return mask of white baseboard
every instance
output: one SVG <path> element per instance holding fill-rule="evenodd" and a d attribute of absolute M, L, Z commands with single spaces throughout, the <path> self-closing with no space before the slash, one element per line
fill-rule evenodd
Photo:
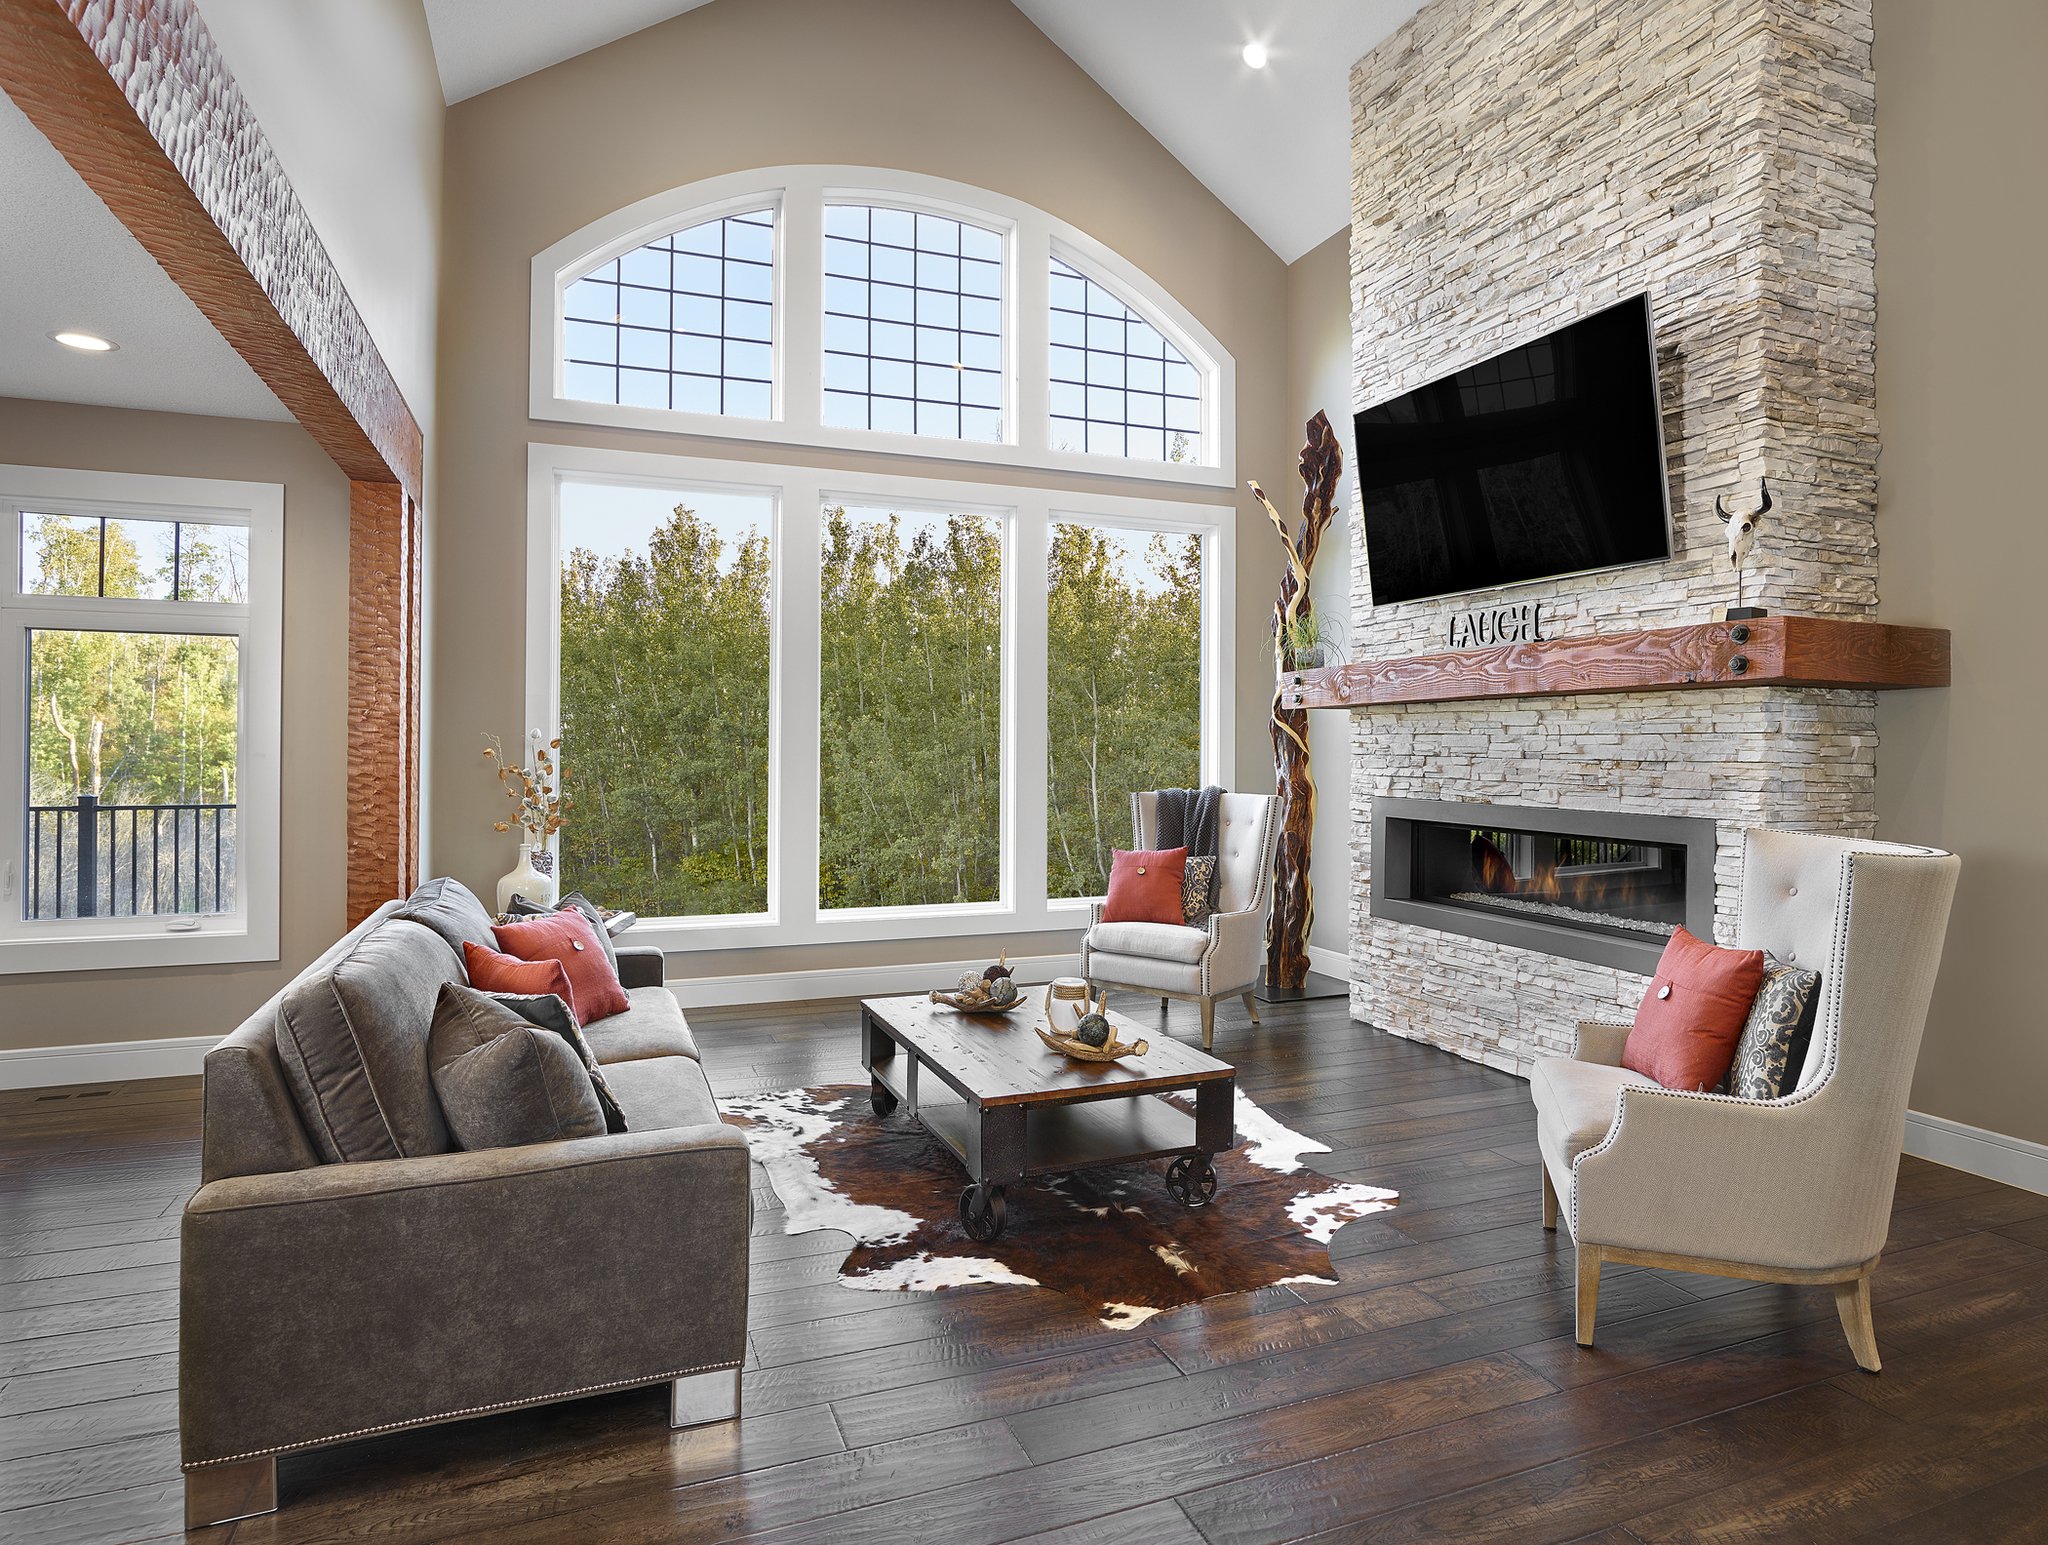
<path fill-rule="evenodd" d="M 40 1048 L 0 1049 L 0 1090 L 130 1081 L 200 1074 L 205 1054 L 220 1040 L 219 1036 L 198 1036 Z"/>
<path fill-rule="evenodd" d="M 1311 969 L 1320 974 L 1348 983 L 1350 979 L 1350 965 L 1348 953 L 1319 946 L 1308 945 L 1306 951 Z"/>
<path fill-rule="evenodd" d="M 671 977 L 665 982 L 684 1008 L 811 1001 L 821 999 L 914 992 L 953 985 L 967 970 L 985 967 L 985 959 L 689 978 Z M 1077 953 L 1021 957 L 1010 962 L 1018 981 L 1044 983 L 1057 976 L 1078 974 Z"/>
<path fill-rule="evenodd" d="M 2008 1136 L 1936 1116 L 1909 1110 L 1905 1120 L 1903 1147 L 1904 1153 L 2043 1194 L 2048 1194 L 2048 1145 Z"/>

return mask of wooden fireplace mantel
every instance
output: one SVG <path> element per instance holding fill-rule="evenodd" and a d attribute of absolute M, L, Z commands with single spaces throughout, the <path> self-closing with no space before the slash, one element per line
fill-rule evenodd
<path fill-rule="evenodd" d="M 1473 699 L 1765 686 L 1882 690 L 1946 686 L 1950 680 L 1950 632 L 1830 617 L 1775 616 L 1740 622 L 1716 622 L 1363 661 L 1283 676 L 1280 703 L 1287 708 L 1346 708 Z"/>

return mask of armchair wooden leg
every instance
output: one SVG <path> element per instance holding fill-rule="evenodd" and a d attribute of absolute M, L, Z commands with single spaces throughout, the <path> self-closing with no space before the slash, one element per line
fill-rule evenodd
<path fill-rule="evenodd" d="M 1241 996 L 1253 1026 L 1260 1025 L 1260 1018 L 1253 991 L 1246 990 Z"/>
<path fill-rule="evenodd" d="M 277 1510 L 276 1460 L 273 1456 L 236 1463 L 198 1466 L 185 1472 L 184 1481 L 186 1528 L 196 1529 Z"/>
<path fill-rule="evenodd" d="M 1208 1051 L 1213 1049 L 1215 1003 L 1215 999 L 1206 997 L 1200 1000 L 1200 1014 L 1203 1050 Z"/>
<path fill-rule="evenodd" d="M 1875 1339 L 1872 1315 L 1869 1277 L 1866 1273 L 1851 1280 L 1834 1284 L 1836 1306 L 1849 1344 L 1859 1366 L 1867 1372 L 1878 1373 L 1882 1368 Z"/>
<path fill-rule="evenodd" d="M 1540 1165 L 1541 1178 L 1541 1215 L 1543 1228 L 1549 1232 L 1557 1229 L 1559 1202 L 1547 1165 Z"/>
<path fill-rule="evenodd" d="M 1162 1012 L 1167 1012 L 1169 1008 L 1169 1000 L 1165 997 L 1160 997 L 1160 1007 Z"/>
<path fill-rule="evenodd" d="M 1602 1257 L 1598 1247 L 1579 1244 L 1576 1253 L 1577 1283 L 1575 1321 L 1575 1340 L 1579 1346 L 1591 1348 L 1594 1343 L 1594 1332 Z"/>

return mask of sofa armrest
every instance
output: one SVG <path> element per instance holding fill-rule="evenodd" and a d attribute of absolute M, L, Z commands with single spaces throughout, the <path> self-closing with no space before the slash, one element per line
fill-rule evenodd
<path fill-rule="evenodd" d="M 618 970 L 621 985 L 627 988 L 663 986 L 665 974 L 665 955 L 658 946 L 644 945 L 640 946 L 619 946 L 616 950 Z"/>
<path fill-rule="evenodd" d="M 1573 1056 L 1574 1060 L 1619 1068 L 1626 1040 L 1632 1026 L 1603 1021 L 1580 1021 L 1576 1028 Z"/>
<path fill-rule="evenodd" d="M 1212 913 L 1207 925 L 1212 943 L 1203 961 L 1208 991 L 1213 994 L 1225 994 L 1246 989 L 1256 984 L 1265 941 L 1265 908 L 1261 905 L 1232 912 Z"/>
<path fill-rule="evenodd" d="M 661 1380 L 744 1361 L 751 1200 L 746 1137 L 736 1128 L 714 1124 L 224 1179 L 204 1185 L 187 1203 L 181 1225 L 181 1432 L 187 1465 L 316 1446 L 353 1435 Z"/>

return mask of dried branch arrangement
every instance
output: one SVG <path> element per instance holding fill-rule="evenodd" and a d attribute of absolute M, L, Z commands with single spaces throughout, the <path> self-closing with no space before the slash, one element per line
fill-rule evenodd
<path fill-rule="evenodd" d="M 539 847 L 560 830 L 574 803 L 560 792 L 566 771 L 555 764 L 553 754 L 561 745 L 559 737 L 536 749 L 530 766 L 512 766 L 498 737 L 490 735 L 483 757 L 495 767 L 496 775 L 508 798 L 517 806 L 510 818 L 494 822 L 494 831 L 509 832 L 515 825 L 522 830 L 526 846 Z"/>

